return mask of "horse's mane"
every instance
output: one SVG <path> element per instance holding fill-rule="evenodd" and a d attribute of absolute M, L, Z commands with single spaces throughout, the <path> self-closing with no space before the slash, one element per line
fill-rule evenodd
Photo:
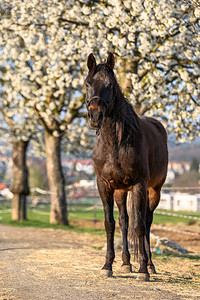
<path fill-rule="evenodd" d="M 106 64 L 101 64 L 96 67 L 95 73 L 103 69 L 107 71 L 114 85 L 115 92 L 116 96 L 116 105 L 115 110 L 116 116 L 120 124 L 121 128 L 123 132 L 123 139 L 125 139 L 128 143 L 128 141 L 133 142 L 133 137 L 134 139 L 136 138 L 136 134 L 138 135 L 140 131 L 140 127 L 139 118 L 135 112 L 133 106 L 127 98 L 125 98 L 114 73 Z"/>

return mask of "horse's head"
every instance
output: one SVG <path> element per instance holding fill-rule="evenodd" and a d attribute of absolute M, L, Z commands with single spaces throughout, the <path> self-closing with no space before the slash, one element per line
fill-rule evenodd
<path fill-rule="evenodd" d="M 96 60 L 92 53 L 88 57 L 87 64 L 89 71 L 89 73 L 85 81 L 86 89 L 86 102 L 88 113 L 88 119 L 89 125 L 92 129 L 96 130 L 100 129 L 103 122 L 104 117 L 110 114 L 113 108 L 115 95 L 114 90 L 114 76 L 113 72 L 114 64 L 114 57 L 112 53 L 109 53 L 106 63 L 102 64 L 96 65 Z"/>

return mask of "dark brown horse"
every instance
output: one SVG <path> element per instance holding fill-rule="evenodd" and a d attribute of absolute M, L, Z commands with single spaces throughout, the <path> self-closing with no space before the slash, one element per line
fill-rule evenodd
<path fill-rule="evenodd" d="M 149 274 L 148 269 L 155 274 L 155 268 L 152 262 L 151 257 L 149 236 L 153 217 L 153 212 L 159 203 L 160 197 L 160 191 L 166 177 L 168 160 L 167 139 L 166 132 L 161 123 L 152 118 L 137 116 L 131 104 L 126 100 L 121 91 L 116 79 L 113 71 L 114 65 L 114 56 L 110 53 L 105 64 L 96 65 L 96 61 L 92 53 L 89 55 L 87 63 L 89 73 L 85 81 L 86 89 L 86 103 L 88 111 L 88 121 L 91 128 L 97 131 L 98 135 L 94 148 L 93 154 L 94 166 L 97 177 L 97 185 L 100 196 L 103 203 L 105 218 L 105 227 L 107 235 L 107 248 L 106 261 L 101 271 L 101 275 L 112 276 L 112 264 L 115 256 L 114 249 L 114 239 L 115 221 L 113 215 L 113 206 L 115 201 L 119 210 L 119 221 L 123 239 L 122 270 L 126 272 L 131 272 L 130 256 L 127 241 L 128 219 L 126 204 L 127 192 L 131 190 L 133 205 L 134 208 L 131 213 L 134 220 L 133 228 L 130 228 L 133 233 L 137 237 L 139 249 L 139 260 L 140 266 L 137 278 L 144 281 L 149 280 Z"/>

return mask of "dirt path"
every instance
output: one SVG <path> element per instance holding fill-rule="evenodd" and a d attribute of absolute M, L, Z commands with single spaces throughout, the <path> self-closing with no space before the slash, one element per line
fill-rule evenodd
<path fill-rule="evenodd" d="M 99 270 L 104 261 L 105 252 L 97 248 L 104 245 L 105 238 L 59 230 L 24 228 L 8 227 L 0 224 L 0 253 L 1 257 L 0 276 L 0 299 L 3 300 L 15 299 L 32 300 L 54 299 L 58 300 L 71 299 L 82 299 L 86 300 L 95 299 L 170 299 L 200 299 L 200 262 L 196 259 L 186 259 L 175 257 L 167 259 L 158 258 L 154 260 L 157 267 L 158 274 L 151 276 L 151 281 L 146 283 L 141 283 L 136 280 L 137 272 L 127 275 L 120 274 L 121 256 L 121 252 L 116 251 L 116 261 L 113 266 L 114 272 L 114 277 L 106 279 L 99 277 Z"/>

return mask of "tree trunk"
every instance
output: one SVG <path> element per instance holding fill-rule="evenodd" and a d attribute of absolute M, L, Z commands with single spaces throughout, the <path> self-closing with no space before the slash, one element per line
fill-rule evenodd
<path fill-rule="evenodd" d="M 61 224 L 68 225 L 67 207 L 65 191 L 65 181 L 62 169 L 61 162 L 61 152 L 60 147 L 61 141 L 61 137 L 56 137 L 46 131 L 45 132 L 46 157 L 47 169 L 47 173 L 48 179 L 51 195 L 51 205 L 50 224 Z"/>
<path fill-rule="evenodd" d="M 131 92 L 133 87 L 132 84 L 132 80 L 126 76 L 127 72 L 129 72 L 133 74 L 137 74 L 138 72 L 138 62 L 128 58 L 117 58 L 121 61 L 119 61 L 119 66 L 117 70 L 119 83 L 123 93 L 124 93 L 125 97 L 127 97 Z M 136 95 L 134 107 L 134 111 L 139 115 L 141 115 L 142 107 L 141 103 L 138 100 Z"/>
<path fill-rule="evenodd" d="M 20 194 L 15 194 L 13 195 L 12 204 L 12 220 L 23 220 L 27 219 L 26 214 L 26 195 Z"/>
<path fill-rule="evenodd" d="M 28 170 L 26 164 L 26 152 L 29 142 L 29 141 L 24 142 L 26 141 L 19 140 L 21 141 L 13 141 L 13 179 L 11 185 L 10 190 L 13 194 L 12 205 L 12 220 L 22 220 L 26 219 L 26 197 L 29 193 L 28 176 Z"/>
<path fill-rule="evenodd" d="M 137 74 L 137 62 L 134 61 L 134 60 L 127 58 L 126 59 L 122 58 L 117 58 L 120 60 L 118 69 L 117 70 L 119 83 L 123 93 L 127 96 L 127 94 L 131 93 L 132 89 L 132 83 L 131 79 L 126 77 L 127 72 L 131 72 L 132 73 Z"/>

